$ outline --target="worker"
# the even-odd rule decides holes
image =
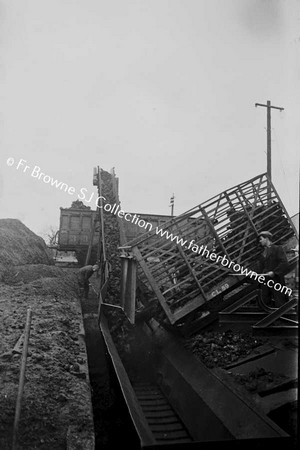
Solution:
[[[92,275],[96,272],[98,271],[99,267],[96,263],[95,265],[88,265],[80,268],[79,270],[78,277],[78,281],[80,292],[81,298],[83,298],[88,299],[89,287],[89,280]]]
[[[276,290],[272,287],[267,286],[267,281],[273,279],[272,286],[279,282],[283,287],[285,283],[284,275],[289,271],[289,264],[284,250],[282,246],[273,244],[272,240],[273,238],[272,234],[268,231],[263,231],[259,233],[259,244],[263,247],[263,251],[258,262],[258,272],[266,278],[265,282],[261,286],[261,294],[263,302],[268,306],[278,308],[286,302],[286,294]]]

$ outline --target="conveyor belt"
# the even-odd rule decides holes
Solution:
[[[157,443],[186,443],[193,441],[181,421],[157,385],[148,383],[134,383],[133,388],[138,400]]]

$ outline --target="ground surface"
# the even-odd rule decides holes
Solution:
[[[0,416],[0,449],[5,450],[11,448],[14,416],[17,396],[21,361],[22,341],[26,320],[27,310],[31,308],[32,313],[26,374],[18,436],[18,449],[93,449],[93,423],[86,353],[82,325],[82,316],[75,275],[58,267],[40,264],[36,265],[26,265],[12,267],[5,275],[0,283]]]

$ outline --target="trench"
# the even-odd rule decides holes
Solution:
[[[83,318],[85,333],[85,340],[86,344],[94,423],[95,441],[95,449],[107,450],[121,448],[126,442],[132,450],[141,449],[141,442],[134,426],[110,355],[98,324],[96,309],[96,300],[93,296],[89,301],[82,301]],[[152,347],[148,340],[141,340],[142,336],[137,329],[135,344],[123,362],[126,371],[129,375],[135,395],[153,434],[155,441],[158,445],[178,445],[192,442],[192,438],[178,415],[162,391],[157,381],[157,375],[154,369],[157,363],[157,353]]]
[[[160,350],[144,332],[143,327],[138,325],[133,329],[128,337],[128,341],[127,352],[115,342],[117,354],[110,346],[110,350],[115,363],[114,369],[119,375],[119,380],[121,384],[123,383],[127,384],[127,399],[130,409],[130,402],[135,403],[134,407],[140,410],[140,425],[147,427],[153,441],[151,445],[156,448],[162,445],[167,446],[177,446],[192,443],[193,439],[183,421],[166,394],[160,383],[160,369],[161,365]],[[124,367],[125,373],[120,372],[117,361],[119,356],[121,356],[121,363]],[[151,444],[143,442],[143,436],[141,436],[141,446],[146,447]],[[109,340],[104,330],[105,337],[109,346]],[[102,329],[105,329],[105,324],[102,322]]]
[[[231,402],[237,400],[224,390],[224,388],[210,383],[216,382],[207,377],[207,369],[197,375],[197,379],[193,380],[194,370],[190,361],[184,359],[176,349],[163,355],[165,344],[161,347],[139,327],[135,327],[126,351],[118,346],[98,325],[97,300],[90,292],[90,299],[82,302],[82,307],[90,382],[92,393],[95,439],[95,449],[113,449],[128,446],[133,450],[144,448],[157,448],[162,446],[170,448],[182,446],[191,448],[200,443],[204,448],[216,438],[220,447],[228,440],[231,446],[238,448],[236,438],[241,432],[233,423],[224,425],[221,411],[214,410],[218,408],[217,402],[210,404],[210,396],[220,388],[218,398],[224,397],[224,403],[230,405],[227,415],[231,409]],[[282,424],[282,417],[287,416],[286,408],[268,415],[272,422],[266,424],[264,419],[257,420],[257,426],[261,428],[261,436],[268,435],[268,445],[280,437],[286,445],[286,437],[272,426],[274,422],[289,434],[295,423]],[[143,434],[143,427],[149,429],[153,442],[149,443]],[[135,422],[130,405],[131,401],[139,416]],[[242,448],[253,445],[256,439],[242,442]],[[116,361],[119,357],[124,372],[119,372]],[[117,346],[112,350],[109,344],[109,339]],[[207,399],[202,390],[203,385],[207,391]],[[260,443],[265,444],[264,436]],[[236,404],[238,410],[242,404]],[[202,418],[199,422],[199,412]],[[246,410],[247,414],[253,413]]]
[[[125,443],[130,443],[130,449],[135,450],[140,448],[136,432],[134,428],[115,373],[109,356],[98,324],[97,313],[97,298],[91,292],[89,301],[81,301],[82,308],[88,364],[94,424],[95,442],[95,450],[110,450],[123,447]]]

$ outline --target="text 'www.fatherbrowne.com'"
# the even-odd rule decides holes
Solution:
[[[77,198],[88,203],[94,202],[95,206],[121,218],[142,228],[148,232],[152,231],[153,227],[152,223],[147,222],[138,215],[126,212],[121,209],[119,204],[112,205],[106,202],[105,196],[97,196],[93,191],[90,195],[85,187],[78,189],[52,177],[44,172],[39,166],[30,166],[27,161],[21,158],[15,167],[19,171],[31,176],[33,178],[67,193],[72,196],[77,194]],[[238,264],[228,260],[225,255],[222,256],[208,250],[206,245],[197,245],[194,240],[188,241],[166,230],[156,227],[155,234],[190,250],[194,253],[221,264],[224,267],[232,268],[235,273],[249,277],[278,291],[284,292],[290,296],[292,293],[292,289],[275,282],[271,279],[266,279],[264,275],[257,273]],[[7,166],[14,166],[15,160],[12,156],[7,159]]]

